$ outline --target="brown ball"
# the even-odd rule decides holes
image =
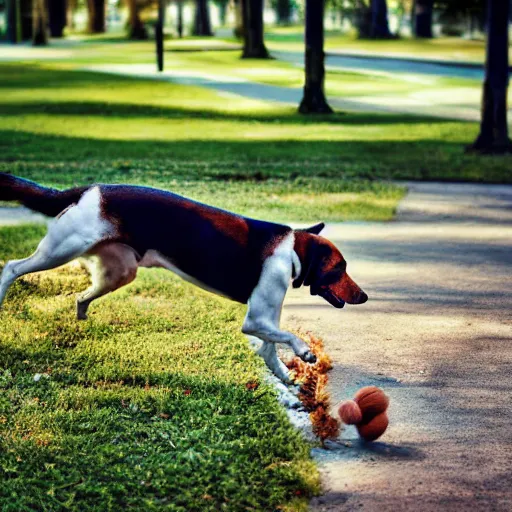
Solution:
[[[360,408],[357,403],[353,400],[347,400],[342,402],[338,410],[338,413],[342,421],[346,424],[357,424],[361,422],[363,417],[362,412]]]
[[[365,423],[371,420],[373,417],[385,412],[389,404],[389,399],[384,392],[375,386],[368,386],[360,389],[356,394],[354,400],[358,405],[362,412],[363,416],[363,422]]]
[[[361,424],[357,425],[357,429],[360,436],[362,438],[366,441],[373,441],[380,437],[384,433],[387,428],[389,421],[386,412],[382,412],[369,421]]]

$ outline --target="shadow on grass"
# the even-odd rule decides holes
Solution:
[[[149,117],[171,119],[201,119],[223,121],[259,122],[273,124],[293,124],[306,125],[310,124],[371,125],[422,124],[449,124],[453,122],[437,118],[414,116],[402,114],[350,113],[338,113],[329,116],[325,115],[304,116],[297,113],[295,107],[281,108],[276,112],[260,113],[244,112],[232,112],[203,108],[197,110],[185,108],[156,106],[145,104],[84,101],[61,101],[57,102],[12,102],[0,104],[0,116],[11,116],[39,114],[53,115],[117,117],[128,118],[145,118]]]
[[[491,183],[511,183],[512,177],[509,172],[510,158],[466,155],[462,144],[431,139],[415,141],[381,140],[377,141],[301,140],[251,140],[203,139],[200,130],[194,140],[173,140],[162,131],[162,139],[139,140],[134,128],[134,139],[113,139],[41,134],[19,130],[0,130],[0,166],[2,171],[24,173],[27,165],[32,167],[37,162],[44,177],[34,175],[31,179],[42,179],[46,182],[53,174],[59,181],[64,171],[59,166],[68,162],[66,183],[89,183],[98,179],[97,173],[102,172],[102,180],[128,178],[134,173],[139,181],[144,181],[146,172],[148,178],[207,179],[265,181],[269,179],[294,179],[300,177],[347,179],[397,179],[484,182]]]
[[[189,179],[196,177],[218,177],[229,180],[229,175],[220,176],[223,172],[252,175],[257,172],[265,175],[260,181],[271,178],[286,178],[304,176],[314,176],[324,178],[357,178],[452,179],[456,179],[464,162],[479,166],[479,159],[464,157],[462,145],[434,140],[414,141],[341,141],[319,140],[308,141],[292,140],[244,140],[202,139],[199,132],[196,140],[125,140],[49,135],[13,130],[0,130],[0,162],[58,162],[73,161],[73,167],[83,166],[86,160],[98,160],[93,166],[113,166],[108,160],[120,159],[126,162],[120,166],[115,165],[120,173],[129,172],[137,167],[155,172],[165,171]],[[485,170],[485,178],[490,182],[493,178],[492,165]],[[139,163],[127,161],[135,158]]]

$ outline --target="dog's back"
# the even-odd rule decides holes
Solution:
[[[259,279],[263,263],[277,244],[292,230],[288,226],[250,219],[188,199],[173,193],[147,187],[123,185],[100,185],[103,213],[116,227],[119,240],[133,248],[142,256],[149,250],[156,250],[178,268],[209,288],[217,291],[239,302],[246,303]]]

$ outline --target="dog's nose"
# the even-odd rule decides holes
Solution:
[[[357,301],[357,304],[363,304],[368,301],[368,296],[365,292],[361,291],[359,295],[359,297]]]

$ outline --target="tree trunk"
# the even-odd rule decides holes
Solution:
[[[48,0],[48,7],[49,23],[50,33],[51,37],[59,38],[63,37],[63,32],[66,25],[66,0]]]
[[[6,12],[7,36],[7,40],[11,43],[17,43],[21,39],[20,28],[19,30],[20,22],[20,11],[19,0],[7,0],[6,7]]]
[[[242,0],[242,6],[244,33],[244,45],[242,58],[266,59],[270,57],[264,43],[264,35],[263,8],[264,4],[263,0]]]
[[[242,0],[233,0],[234,9],[235,17],[234,36],[241,39],[244,38],[244,32],[243,9],[243,5]]]
[[[433,0],[416,0],[414,12],[414,27],[413,31],[415,36],[419,38],[432,38],[433,36],[432,28],[433,14]]]
[[[165,6],[164,4],[165,0],[158,0],[158,19],[155,28],[156,49],[157,59],[157,70],[161,73],[164,69],[164,49],[163,45],[164,37],[165,15]]]
[[[89,14],[88,21],[88,33],[105,33],[105,0],[87,0],[88,10]]]
[[[33,0],[33,31],[32,44],[36,46],[48,45],[48,17],[46,1],[44,0]]]
[[[291,4],[290,0],[277,0],[276,6],[277,22],[278,24],[285,25],[290,23],[291,13],[292,9],[291,8]]]
[[[357,28],[359,38],[367,38],[371,37],[372,29],[372,10],[366,6],[365,2],[359,1],[356,3],[355,16],[355,25]]]
[[[219,18],[221,26],[225,26],[226,22],[227,10],[227,2],[221,2],[218,4],[219,12]]]
[[[183,0],[177,0],[177,27],[178,37],[181,38],[183,37]]]
[[[148,36],[147,32],[140,18],[139,11],[139,6],[137,0],[127,0],[128,7],[129,11],[128,28],[128,38],[135,40],[146,40]]]
[[[213,34],[211,28],[210,15],[209,13],[208,0],[196,0],[196,9],[195,14],[193,34],[200,36],[212,36]]]
[[[6,35],[9,42],[14,43],[32,39],[33,29],[33,6],[31,0],[8,0],[6,4],[6,17],[7,31]]]
[[[387,4],[386,0],[371,0],[371,23],[370,36],[377,39],[384,38],[388,38],[392,36],[389,29],[387,9]]]
[[[66,15],[67,21],[66,25],[72,30],[76,29],[75,28],[75,23],[74,16],[77,6],[77,0],[68,0],[67,3],[67,13]]]
[[[20,17],[20,23],[18,27],[21,36],[21,40],[26,41],[31,40],[33,35],[33,0],[18,0],[18,6]]]
[[[508,136],[507,115],[507,92],[509,76],[508,59],[508,32],[510,5],[508,1],[490,1],[488,3],[488,30],[486,52],[486,68],[483,89],[482,108],[480,132],[476,140],[467,150],[484,153],[499,153],[512,152],[512,144]]]
[[[333,112],[326,100],[324,92],[324,80],[325,76],[324,59],[324,28],[323,24],[324,16],[324,0],[306,0],[305,13],[305,78],[304,95],[299,108],[299,112],[303,114],[317,113],[328,114]]]

